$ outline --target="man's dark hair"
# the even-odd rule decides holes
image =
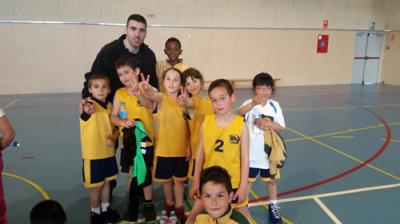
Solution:
[[[30,223],[33,224],[65,224],[67,221],[67,217],[65,212],[61,205],[56,201],[52,200],[44,200],[35,205],[32,209],[30,213]]]
[[[232,191],[231,177],[230,176],[226,169],[223,168],[219,166],[211,166],[211,167],[204,169],[201,174],[200,181],[200,193],[202,193],[203,187],[206,183],[211,182],[215,184],[220,184],[224,185],[228,193],[231,193]]]
[[[267,73],[259,73],[253,78],[252,85],[254,90],[256,86],[262,86],[262,85],[274,87],[274,84],[273,79],[271,75]]]
[[[165,49],[167,47],[168,43],[172,42],[176,42],[178,45],[180,49],[181,47],[181,43],[178,39],[174,37],[170,37],[165,43]]]
[[[139,14],[133,14],[129,16],[126,23],[126,26],[128,26],[129,21],[132,20],[137,21],[135,22],[143,23],[147,29],[147,23],[146,19],[141,15]]]
[[[219,87],[225,88],[230,96],[234,93],[233,86],[232,88],[231,82],[225,79],[216,79],[218,80],[214,80],[210,85],[208,89],[208,93],[209,95],[211,91],[216,88]]]
[[[138,69],[138,61],[133,58],[132,56],[126,55],[117,59],[117,61],[115,63],[115,68],[118,69],[123,66],[127,66],[131,67],[134,71],[137,67]]]
[[[88,81],[88,88],[91,88],[92,85],[94,80],[105,80],[107,81],[109,86],[110,86],[110,80],[108,76],[103,74],[94,74],[91,76],[90,77]]]

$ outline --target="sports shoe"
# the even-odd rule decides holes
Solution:
[[[152,224],[150,223],[155,223],[156,221],[156,215],[154,205],[153,203],[144,203],[144,209],[145,223]]]
[[[183,206],[179,207],[180,208],[176,207],[174,208],[176,216],[179,218],[181,223],[185,223],[187,217],[186,217],[184,209],[184,206]]]
[[[94,213],[95,212],[91,212],[90,217],[90,223],[93,224],[104,224],[104,220],[102,215]]]
[[[114,210],[110,208],[112,207],[108,207],[106,211],[101,213],[101,214],[103,217],[105,223],[115,223],[119,221],[120,221],[120,215]]]
[[[278,205],[270,204],[268,210],[269,215],[269,219],[272,224],[282,224],[282,220],[280,214],[280,207]]]
[[[167,215],[168,216],[169,216],[171,211],[174,210],[174,203],[170,204],[167,204],[167,202],[164,206],[164,210],[166,211]]]
[[[123,214],[122,217],[122,221],[131,222],[132,222],[136,223],[138,219],[137,214],[136,216],[131,214],[130,213],[127,209]]]

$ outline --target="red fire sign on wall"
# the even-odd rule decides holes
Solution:
[[[328,45],[329,39],[329,35],[325,35],[322,34],[318,35],[317,46],[317,53],[327,53],[328,51]]]

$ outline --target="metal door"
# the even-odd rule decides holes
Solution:
[[[377,83],[378,79],[381,53],[384,35],[382,32],[358,32],[356,35],[355,52],[353,61],[352,82],[354,84],[370,84]]]

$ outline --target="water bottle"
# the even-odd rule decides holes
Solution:
[[[166,210],[162,210],[160,218],[160,222],[158,223],[163,224],[169,224],[169,219],[167,215]]]
[[[255,122],[256,119],[261,118],[261,113],[257,112],[259,111],[254,111],[253,114],[253,133],[257,134],[261,134],[264,132],[259,128],[258,128]]]
[[[128,115],[128,113],[126,109],[125,102],[120,102],[119,112],[118,114],[121,119],[127,119]]]
[[[11,141],[13,142],[9,145],[15,148],[17,148],[21,146],[20,142],[17,141],[17,140],[13,140],[15,141]]]
[[[172,224],[178,224],[180,223],[178,218],[175,213],[175,211],[171,211],[169,219],[169,223]]]

